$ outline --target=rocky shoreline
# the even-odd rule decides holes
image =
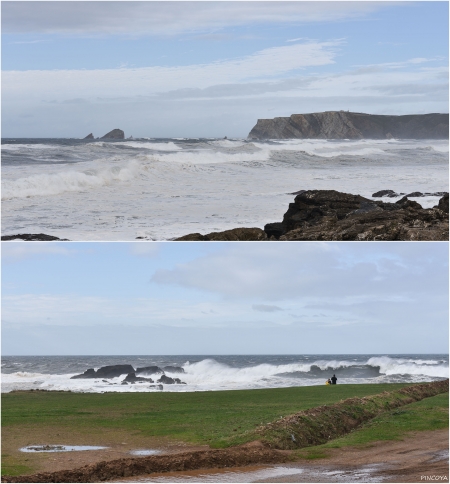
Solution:
[[[361,196],[330,190],[302,190],[292,193],[296,197],[290,205],[281,222],[267,223],[263,229],[243,227],[208,234],[192,233],[172,240],[179,241],[290,241],[449,241],[449,196],[447,192],[424,193],[417,191],[408,194],[398,193],[392,190],[381,190],[373,194],[374,198],[393,198],[404,195],[401,199],[394,203],[370,199]],[[27,241],[69,241],[58,237],[42,234],[21,234],[1,236],[2,241],[22,240]],[[417,202],[408,198],[440,196],[438,204],[432,208],[425,209]]]
[[[172,378],[165,375],[165,371],[172,373],[185,373],[184,369],[180,367],[169,366],[162,368],[155,366],[145,367],[134,369],[133,365],[110,365],[102,367],[97,370],[91,368],[87,369],[84,373],[72,376],[71,379],[103,379],[102,381],[107,382],[107,379],[115,378],[124,375],[126,375],[125,379],[120,383],[124,385],[143,382],[154,383],[154,379],[136,376],[140,374],[149,375],[153,375],[157,374],[162,376],[155,382],[161,385],[152,385],[160,390],[164,389],[161,384],[187,384],[178,378]]]
[[[281,222],[269,223],[264,226],[264,230],[257,228],[238,228],[204,235],[197,233],[189,234],[174,240],[179,241],[267,241],[271,240],[290,241],[421,241],[427,240],[436,241],[447,241],[449,237],[449,196],[447,192],[432,209],[424,209],[419,203],[409,200],[407,196],[419,196],[414,192],[393,203],[372,200],[364,197],[331,190],[304,190],[297,192],[293,203],[291,203]]]

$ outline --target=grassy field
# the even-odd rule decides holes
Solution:
[[[125,440],[138,446],[146,442],[182,442],[190,444],[206,444],[213,448],[220,448],[238,444],[251,440],[254,429],[258,426],[296,412],[321,405],[334,403],[346,398],[367,396],[404,387],[404,384],[367,385],[341,385],[258,390],[182,393],[127,393],[81,394],[66,392],[19,392],[2,395],[2,472],[13,474],[28,472],[23,456],[18,450],[22,446],[33,444],[111,445]],[[353,445],[380,438],[396,438],[406,431],[448,427],[448,393],[404,407],[377,419],[370,425],[344,439],[338,439],[335,445]],[[354,440],[358,434],[363,436],[358,440]]]
[[[310,459],[325,458],[329,454],[328,450],[349,446],[366,446],[376,441],[391,440],[399,440],[405,437],[408,433],[433,430],[445,429],[449,427],[449,394],[445,393],[428,398],[382,414],[362,426],[357,430],[343,437],[335,439],[325,444],[295,451],[296,456]]]

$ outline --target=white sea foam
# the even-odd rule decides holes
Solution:
[[[130,141],[124,141],[126,142],[114,143],[110,143],[111,145],[115,145],[123,147],[142,148],[154,150],[159,151],[179,151],[183,149],[183,148],[179,146],[172,142],[164,142]]]
[[[448,378],[449,376],[449,367],[441,364],[434,360],[418,360],[404,359],[385,357],[373,357],[368,360],[367,364],[376,367],[380,367],[380,373],[387,375],[422,375],[426,376]]]
[[[183,366],[185,374],[165,372],[168,376],[180,378],[187,385],[164,385],[164,391],[179,392],[266,388],[319,385],[323,384],[329,373],[336,373],[340,383],[399,382],[403,381],[412,382],[428,381],[432,379],[447,378],[449,373],[447,364],[437,360],[394,358],[386,356],[376,356],[366,360],[359,358],[354,360],[316,359],[306,362],[283,364],[272,364],[266,363],[242,367],[234,367],[209,358],[193,363],[186,362]],[[17,372],[13,373],[2,373],[2,393],[14,390],[37,389],[82,392],[138,392],[161,391],[148,382],[125,385],[121,384],[126,375],[110,379],[95,378],[91,379],[71,379],[72,374],[50,374],[26,372]],[[155,385],[159,376],[154,374]],[[324,373],[317,373],[317,367]]]
[[[281,220],[292,198],[291,192],[312,189],[332,189],[369,197],[381,189],[391,189],[399,193],[448,191],[448,141],[380,140],[279,140],[275,141],[217,140],[164,140],[148,139],[115,143],[101,141],[73,144],[66,140],[60,145],[53,143],[2,145],[2,229],[4,234],[26,233],[45,233],[72,240],[134,240],[138,237],[155,240],[169,239],[193,232],[205,233],[230,229],[239,226],[262,227],[268,222]],[[439,197],[423,197],[416,200],[426,208],[436,205]],[[384,199],[393,203],[397,199]]]
[[[115,166],[106,169],[78,171],[72,170],[63,171],[59,173],[34,175],[24,178],[20,178],[16,180],[5,180],[2,184],[2,200],[6,200],[14,198],[22,198],[36,196],[43,196],[54,195],[69,192],[77,192],[110,185],[115,182],[122,182],[131,180],[147,169],[136,161],[131,161],[123,167]]]

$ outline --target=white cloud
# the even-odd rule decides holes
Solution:
[[[280,307],[272,305],[258,304],[256,304],[252,306],[253,310],[263,312],[271,312],[282,311],[284,310]]]
[[[59,33],[77,35],[115,34],[144,35],[174,35],[182,33],[188,34],[248,24],[275,23],[295,23],[322,22],[361,18],[371,13],[395,4],[395,2],[297,2],[259,1],[255,2],[235,1],[214,2],[130,1],[51,2],[29,1],[19,2],[7,1],[2,3],[2,29],[4,33]]]
[[[31,257],[47,255],[62,255],[67,256],[77,253],[77,249],[70,249],[68,245],[63,243],[59,244],[55,242],[42,242],[10,241],[1,243],[1,254],[3,262],[7,262]]]
[[[333,63],[337,48],[343,43],[339,40],[329,42],[315,42],[265,49],[252,55],[236,59],[218,61],[207,64],[171,67],[154,67],[98,70],[6,71],[2,72],[2,99],[8,103],[27,102],[31,99],[35,101],[62,101],[75,98],[104,98],[148,96],[160,92],[178,89],[198,88],[202,89],[213,85],[242,82],[253,80],[272,78],[306,67],[327,65]]]
[[[157,256],[161,248],[161,244],[157,242],[150,242],[134,242],[129,244],[130,252],[135,255],[142,257],[150,257],[152,258]]]
[[[376,301],[403,304],[421,297],[446,297],[448,284],[446,272],[440,267],[449,264],[443,246],[436,246],[436,253],[431,256],[424,253],[420,247],[402,252],[387,245],[371,252],[370,257],[353,245],[326,243],[303,243],[299,244],[284,244],[281,250],[281,245],[258,247],[257,251],[251,244],[233,244],[220,253],[209,254],[187,263],[179,265],[171,270],[157,270],[152,278],[153,282],[197,289],[218,294],[227,299],[251,299],[257,298],[261,301],[272,301],[295,300],[310,304],[331,304],[342,306],[357,306]],[[416,258],[410,257],[413,251]],[[423,280],[429,281],[424,286]]]

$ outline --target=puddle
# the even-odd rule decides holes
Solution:
[[[133,477],[132,483],[160,483],[164,484],[181,483],[262,483],[284,482],[297,483],[301,482],[330,483],[381,483],[384,479],[376,475],[382,465],[372,465],[362,466],[355,469],[331,469],[318,466],[306,466],[291,464],[265,467],[237,468],[230,470],[219,469],[209,471],[201,470],[178,472],[170,472],[166,474],[156,474],[138,477]],[[116,482],[131,482],[128,480],[117,480]]]
[[[129,451],[131,455],[140,456],[145,456],[161,454],[161,451],[152,449],[140,449],[138,450]]]
[[[97,450],[101,450],[106,449],[109,447],[97,446],[79,446],[57,445],[37,445],[33,446],[29,446],[18,449],[23,452],[63,452],[78,451]]]

